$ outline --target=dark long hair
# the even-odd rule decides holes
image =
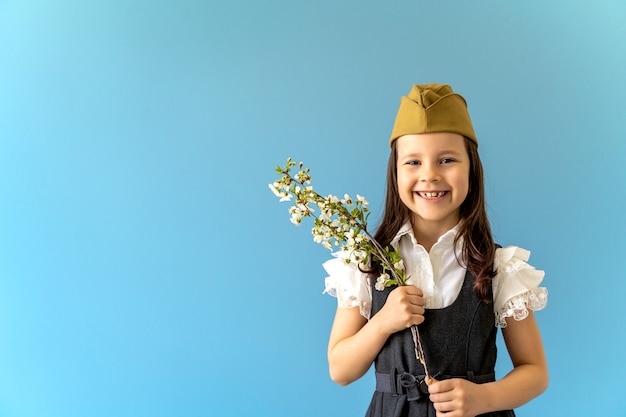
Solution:
[[[469,184],[469,189],[467,197],[460,207],[460,229],[455,238],[454,244],[463,239],[460,262],[474,275],[475,279],[474,289],[485,302],[491,302],[491,282],[496,273],[494,266],[495,250],[496,249],[486,211],[483,170],[476,143],[469,139],[465,138],[465,145],[470,159]],[[387,185],[384,211],[381,222],[374,237],[379,244],[384,247],[388,246],[401,228],[411,217],[411,212],[400,199],[397,184],[397,159],[396,140],[392,145],[387,168]],[[373,270],[380,272],[380,265],[373,264]]]

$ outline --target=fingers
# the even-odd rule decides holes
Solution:
[[[397,300],[398,304],[398,316],[404,318],[407,329],[412,326],[421,324],[424,320],[424,311],[425,313],[423,297],[412,295],[400,295]]]
[[[429,397],[433,404],[438,416],[442,413],[449,413],[454,412],[454,415],[465,416],[469,415],[473,416],[485,411],[480,408],[484,403],[484,399],[479,394],[479,385],[470,382],[465,380],[453,378],[441,381],[432,380],[427,382],[429,393]]]
[[[384,328],[391,333],[406,329],[414,325],[419,325],[424,321],[425,303],[422,290],[412,285],[398,287],[391,291],[380,313],[378,314],[379,318],[385,322]]]
[[[407,328],[413,325],[419,325],[424,321],[424,317],[425,307],[424,309],[425,302],[422,296],[422,291],[416,287],[404,289],[403,286],[398,292],[396,301],[399,305],[400,313],[398,314],[403,314],[406,320],[406,326]]]
[[[429,391],[429,395],[434,395],[444,393],[449,391],[453,389],[453,388],[449,382],[452,380],[447,380],[439,381],[431,377],[426,379],[426,381]]]
[[[455,399],[452,386],[447,382],[450,380],[440,381],[432,379],[426,381],[429,392],[429,397],[433,404],[438,416],[442,413],[447,413],[455,410]]]
[[[425,302],[422,290],[412,285],[408,285],[404,286],[400,286],[393,290],[390,296],[398,299],[398,301],[402,302],[404,301],[414,305],[420,306],[424,306]]]
[[[414,285],[403,285],[405,286],[400,286],[395,290],[400,290],[400,291],[405,293],[408,295],[412,295],[420,297],[420,298],[423,297],[423,293],[422,289],[417,287]]]

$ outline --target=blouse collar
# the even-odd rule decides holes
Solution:
[[[391,247],[397,248],[398,244],[400,240],[403,236],[408,236],[411,240],[414,245],[420,244],[415,237],[413,229],[410,221],[407,221],[400,229],[397,233],[394,238],[391,242]],[[451,245],[458,232],[460,228],[460,221],[456,226],[441,235],[433,247],[448,243]]]

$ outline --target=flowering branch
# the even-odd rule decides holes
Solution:
[[[354,200],[347,193],[342,200],[335,195],[322,196],[313,190],[309,168],[304,168],[302,162],[297,163],[288,157],[285,167],[277,166],[275,171],[282,177],[268,186],[281,202],[295,200],[294,205],[289,208],[292,224],[301,225],[303,217],[312,217],[314,224],[312,231],[314,241],[331,250],[338,248],[349,253],[345,259],[347,263],[356,262],[360,268],[366,268],[373,262],[378,262],[382,268],[382,273],[377,279],[375,287],[378,291],[393,285],[407,285],[404,264],[400,256],[399,250],[391,247],[383,248],[373,237],[367,229],[367,221],[370,213],[367,200],[358,194]],[[429,375],[426,366],[420,338],[417,326],[411,326],[416,356],[424,366],[427,376]],[[298,172],[292,175],[291,170],[298,164]]]

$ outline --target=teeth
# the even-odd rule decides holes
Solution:
[[[419,192],[420,196],[424,197],[425,198],[438,198],[443,196],[444,194],[445,196],[445,192]]]

